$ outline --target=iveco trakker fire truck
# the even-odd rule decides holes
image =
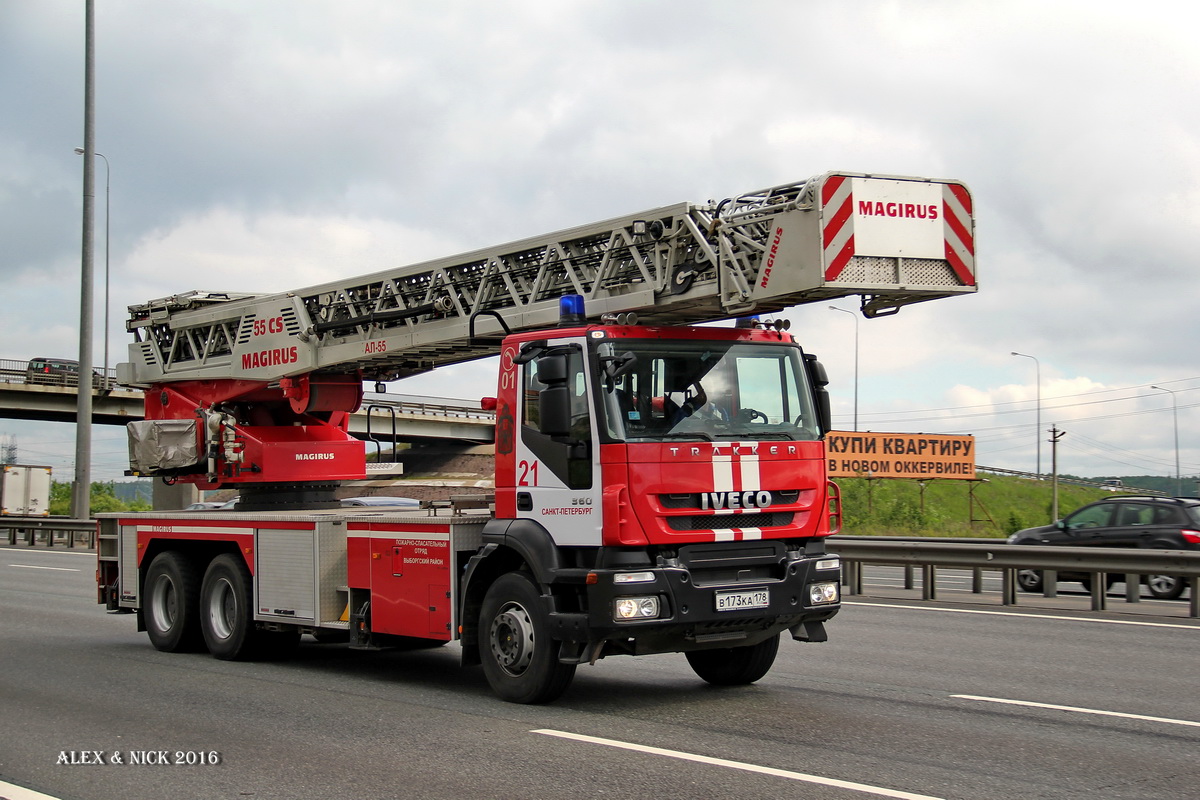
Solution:
[[[145,419],[130,424],[131,473],[240,492],[237,510],[106,515],[100,522],[99,601],[115,612],[133,612],[155,647],[165,651],[205,649],[222,660],[282,655],[306,634],[363,649],[460,643],[463,663],[480,664],[494,692],[510,702],[546,702],[564,691],[578,666],[607,656],[683,652],[699,677],[716,685],[753,683],[770,670],[783,631],[798,641],[825,641],[824,623],[839,611],[840,561],[823,543],[841,525],[838,488],[826,478],[823,435],[831,427],[825,370],[795,342],[786,322],[762,319],[789,306],[857,295],[867,318],[896,312],[902,305],[976,291],[972,197],[959,182],[845,173],[829,173],[716,202],[674,205],[450,258],[299,290],[260,296],[190,292],[131,307],[129,362],[119,367],[119,382],[145,389]],[[348,434],[348,418],[362,403],[364,381],[387,382],[446,364],[499,355],[496,395],[482,401],[495,412],[495,496],[478,509],[340,508],[333,495],[339,484],[376,474],[362,441]]]

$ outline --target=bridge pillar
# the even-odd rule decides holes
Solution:
[[[160,480],[156,480],[153,487],[152,504],[154,510],[175,510],[182,509],[199,500],[199,492],[194,484],[181,482],[173,485],[165,484]]]

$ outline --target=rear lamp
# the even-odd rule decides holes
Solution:
[[[622,621],[658,618],[660,611],[659,598],[655,596],[648,596],[644,597],[629,597],[619,598],[614,601],[614,613],[613,617],[615,621]]]
[[[836,603],[839,599],[839,586],[837,582],[822,582],[809,584],[809,605],[819,605]]]
[[[1181,530],[1182,539],[1191,544],[1200,544],[1200,531],[1190,530]]]

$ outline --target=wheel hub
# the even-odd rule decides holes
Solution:
[[[522,674],[528,667],[532,660],[534,649],[534,641],[532,621],[527,611],[520,604],[508,603],[492,620],[489,639],[492,652],[497,662],[506,673],[515,676]]]

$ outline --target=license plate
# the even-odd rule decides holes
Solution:
[[[769,591],[765,588],[743,591],[719,592],[715,594],[716,611],[720,612],[764,608],[769,607]]]

